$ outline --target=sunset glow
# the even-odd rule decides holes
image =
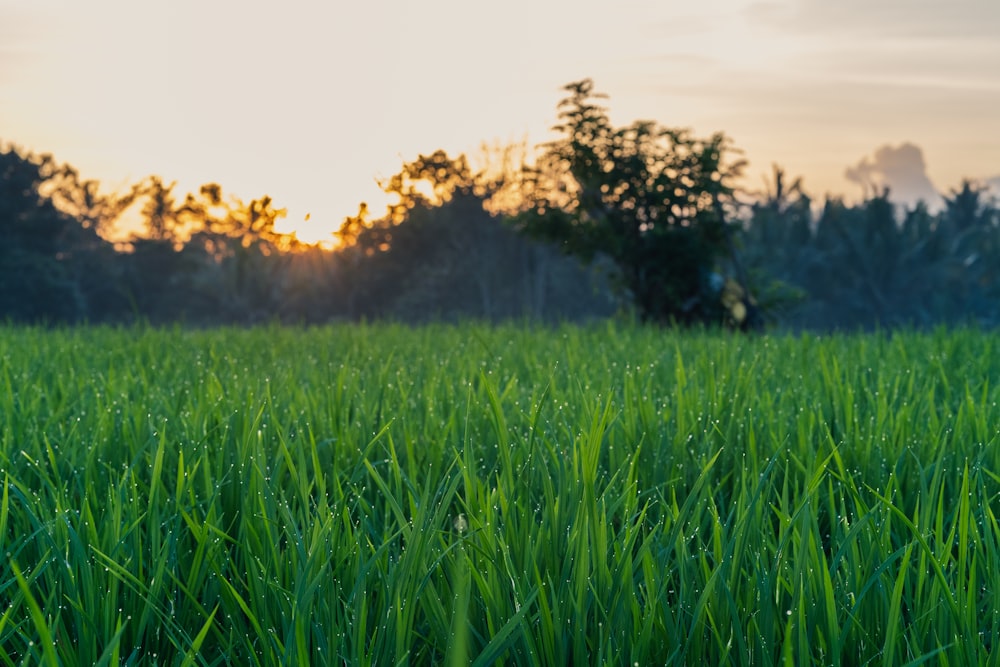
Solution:
[[[541,142],[549,138],[563,84],[590,76],[605,94],[615,123],[647,118],[702,133],[725,131],[750,161],[746,186],[759,189],[773,162],[803,179],[809,192],[859,195],[860,186],[845,179],[846,170],[874,157],[879,147],[911,144],[921,149],[928,181],[941,193],[967,178],[986,180],[1000,176],[1000,40],[1000,5],[983,0],[840,2],[722,0],[695,4],[633,2],[612,6],[600,2],[507,3],[502,11],[456,0],[345,6],[320,3],[204,2],[138,3],[114,0],[79,3],[68,0],[0,1],[0,140],[52,155],[113,190],[154,173],[176,182],[179,196],[212,181],[245,201],[268,194],[289,213],[285,225],[305,241],[324,240],[364,201],[379,215],[387,202],[376,183],[422,152],[475,153],[482,142]]]

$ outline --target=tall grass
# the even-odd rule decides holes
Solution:
[[[800,665],[998,664],[1000,660],[1000,431],[998,338],[974,331],[811,337],[746,337],[707,333],[692,335],[614,326],[555,329],[367,326],[206,331],[86,328],[56,331],[6,327],[0,337],[0,665],[531,665],[535,664]]]

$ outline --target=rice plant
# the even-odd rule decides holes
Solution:
[[[803,665],[999,664],[1000,660],[1000,412],[997,407],[1000,354],[996,335],[972,330],[829,336],[736,336],[720,332],[680,333],[614,324],[558,328],[465,325],[412,328],[390,325],[193,330],[147,328],[0,328],[0,665]]]

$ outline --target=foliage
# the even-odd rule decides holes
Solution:
[[[782,171],[776,170],[774,193],[754,203],[742,240],[746,262],[753,268],[809,295],[795,307],[785,309],[785,323],[812,329],[929,326],[944,322],[974,323],[989,326],[1000,324],[1000,271],[1000,212],[983,191],[968,181],[946,198],[944,210],[933,214],[922,204],[905,211],[894,205],[887,190],[853,207],[833,198],[827,201],[817,215],[798,182],[785,189]]]
[[[732,187],[743,166],[722,133],[703,139],[647,121],[615,128],[588,79],[567,86],[556,129],[560,134],[531,165],[525,147],[485,150],[485,167],[438,150],[405,163],[381,185],[396,200],[379,216],[364,205],[335,232],[339,247],[308,246],[277,230],[285,212],[267,195],[244,202],[211,182],[194,193],[178,193],[175,184],[153,175],[122,192],[109,193],[51,157],[0,147],[0,320],[33,323],[180,323],[202,325],[378,319],[410,322],[526,319],[549,322],[606,318],[630,305],[644,322],[722,323],[741,328],[758,328],[765,320],[778,327],[813,330],[930,327],[943,323],[1000,326],[1000,209],[984,188],[968,181],[946,196],[943,210],[900,209],[884,191],[853,205],[832,197],[818,204],[777,167],[768,191],[737,201]],[[123,221],[138,226],[131,238],[108,240]]]
[[[731,143],[721,132],[700,140],[687,130],[666,128],[644,120],[622,128],[613,127],[604,108],[595,103],[592,81],[586,80],[567,85],[569,96],[560,103],[560,122],[555,128],[564,138],[548,144],[529,194],[531,208],[517,217],[517,223],[530,234],[560,243],[566,251],[589,259],[600,253],[611,258],[643,321],[687,323],[721,321],[722,313],[709,280],[721,261],[732,253],[725,208],[733,204],[733,181],[740,173],[743,162],[730,160]]]
[[[359,327],[190,330],[9,328],[0,331],[0,554],[0,662],[10,665],[227,664],[616,664],[699,665],[992,663],[1000,640],[995,591],[1000,587],[1000,526],[995,515],[1000,463],[995,415],[998,338],[973,331],[810,337],[675,334],[652,328]]]
[[[372,221],[364,204],[356,217],[346,219],[337,234],[342,244],[341,255],[350,259],[353,284],[346,286],[355,316],[396,318],[411,321],[477,319],[487,321],[526,318],[537,320],[582,319],[614,313],[615,303],[599,276],[574,260],[564,258],[552,247],[523,238],[503,224],[491,201],[494,195],[505,191],[505,176],[471,169],[464,155],[453,159],[441,150],[403,165],[401,171],[381,185],[395,199],[383,217]]]
[[[57,164],[51,156],[23,153],[13,148],[0,150],[0,236],[4,237],[0,249],[0,317],[28,322],[61,321],[75,322],[85,318],[91,307],[100,306],[98,302],[115,278],[101,260],[107,258],[110,248],[97,234],[97,226],[88,215],[101,205],[90,198],[91,183],[81,184],[74,180],[75,173]],[[56,207],[52,192],[66,201],[82,193],[78,218]]]

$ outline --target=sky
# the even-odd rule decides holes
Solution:
[[[280,3],[257,0],[0,0],[0,141],[53,156],[115,190],[155,173],[176,182],[179,194],[213,181],[245,201],[266,194],[289,211],[285,226],[307,241],[324,240],[365,200],[376,212],[385,202],[376,182],[397,172],[402,163],[438,149],[475,155],[483,144],[547,141],[564,84],[592,77],[616,125],[646,119],[707,135],[725,131],[749,162],[744,186],[761,190],[775,163],[802,181],[810,194],[858,197],[866,186],[889,184],[901,199],[933,198],[958,186],[963,178],[1000,181],[1000,4],[997,0],[698,0],[509,0],[503,4],[448,0],[360,2],[287,0]]]

